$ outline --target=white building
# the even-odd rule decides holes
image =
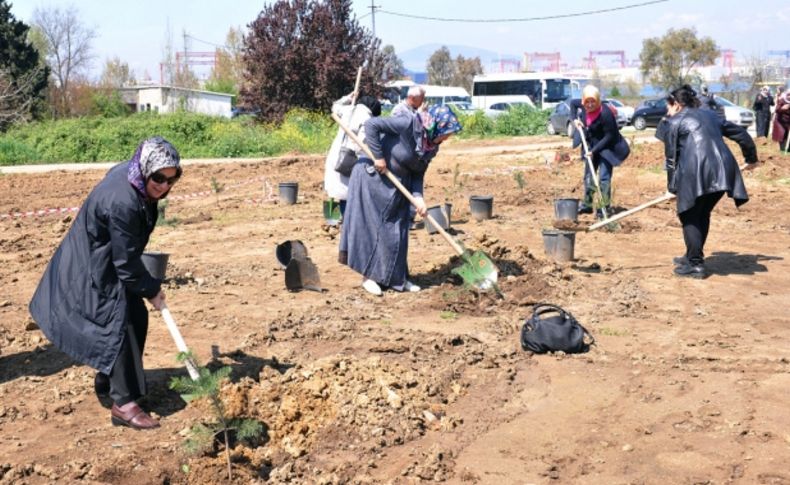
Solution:
[[[135,112],[152,111],[160,113],[173,113],[179,110],[231,118],[232,99],[233,95],[222,93],[159,85],[139,86],[121,88],[119,91],[124,102]]]

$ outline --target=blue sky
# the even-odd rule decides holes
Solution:
[[[563,2],[498,0],[454,0],[450,1],[374,0],[380,10],[375,15],[376,33],[383,43],[394,45],[397,54],[425,44],[467,45],[517,57],[524,52],[542,52],[561,51],[564,61],[575,65],[591,50],[625,50],[627,59],[637,58],[644,38],[663,35],[669,28],[696,27],[698,34],[712,37],[721,48],[736,49],[736,58],[753,58],[770,50],[790,50],[790,3],[777,0],[767,0],[753,4],[742,0],[673,0],[631,9],[579,17],[527,22],[494,22],[478,23],[444,22],[406,18],[389,12],[430,17],[474,19],[516,19],[568,14],[643,3],[649,0],[575,0]],[[208,43],[188,38],[188,49],[194,51],[214,50],[211,44],[222,44],[229,27],[244,27],[256,18],[266,2],[245,0],[136,0],[130,3],[111,0],[11,0],[13,15],[29,23],[35,8],[76,6],[85,24],[95,29],[93,77],[98,77],[105,59],[117,56],[131,66],[139,79],[146,71],[156,80],[169,26],[174,47],[183,50],[183,32]],[[362,25],[371,29],[370,0],[354,0],[354,10]]]

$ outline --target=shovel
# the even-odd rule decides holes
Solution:
[[[180,353],[184,354],[188,354],[189,350],[166,304],[163,304],[161,310],[160,310],[167,327]],[[193,381],[199,380],[200,375],[197,369],[197,366],[191,357],[187,357],[185,361],[188,373]]]
[[[587,232],[591,232],[607,225],[621,219],[647,208],[668,200],[674,199],[676,196],[671,193],[667,193],[659,197],[650,201],[628,210],[617,214],[608,219],[592,224],[587,228]]]
[[[586,139],[585,135],[581,127],[577,125],[577,127],[580,131],[580,136],[583,146],[585,154],[585,158],[597,191],[599,196],[600,201],[602,206],[601,209],[604,221],[608,220],[607,219],[607,213],[605,207],[603,195],[600,186],[598,178],[593,165]]]
[[[460,257],[464,262],[461,266],[452,270],[452,272],[462,278],[465,284],[484,290],[492,288],[498,291],[496,286],[498,275],[497,268],[489,257],[481,251],[472,252],[466,249],[458,242],[450,236],[430,214],[426,214],[426,219],[436,228],[439,233]],[[368,147],[333,113],[332,117],[351,139],[362,148],[371,161],[376,159]],[[407,199],[416,207],[417,203],[413,196],[391,172],[387,170],[383,173]]]

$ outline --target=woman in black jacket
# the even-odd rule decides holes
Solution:
[[[668,172],[668,190],[677,196],[677,213],[682,225],[686,252],[683,256],[674,258],[676,275],[700,278],[706,278],[703,250],[710,226],[710,216],[715,206],[725,193],[739,206],[749,201],[737,161],[721,137],[726,136],[739,144],[749,170],[758,162],[755,144],[744,128],[722,119],[712,111],[699,109],[699,102],[695,92],[689,85],[674,90],[667,98],[668,112],[656,134],[664,142]]]
[[[158,219],[157,202],[166,196],[181,174],[179,154],[170,143],[158,136],[141,142],[131,160],[114,166],[87,197],[70,229],[52,257],[29,306],[33,318],[50,341],[59,349],[77,361],[97,369],[95,389],[102,402],[108,397],[112,399],[111,419],[113,424],[145,429],[158,427],[159,423],[140,408],[136,401],[147,393],[142,360],[148,325],[148,312],[142,299],[147,298],[155,309],[160,310],[166,299],[161,287],[162,281],[151,276],[142,263],[141,256]]]
[[[581,144],[581,136],[585,136],[591,157],[594,170],[598,173],[602,199],[601,204],[609,214],[611,202],[611,181],[613,173],[613,167],[618,166],[628,157],[630,150],[627,143],[622,137],[617,126],[616,115],[608,106],[604,106],[601,102],[599,89],[592,85],[588,85],[583,88],[581,100],[575,99],[570,102],[576,128],[574,135],[573,148]],[[593,200],[596,190],[589,164],[585,161],[584,183],[585,191],[584,199],[578,213],[593,213]],[[600,208],[597,215],[601,216],[603,212]],[[586,156],[582,147],[582,159]]]

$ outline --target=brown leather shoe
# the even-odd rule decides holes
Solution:
[[[113,405],[111,411],[111,420],[113,425],[118,426],[127,426],[137,430],[157,428],[160,426],[159,422],[142,410],[136,402],[133,401],[122,406]]]

